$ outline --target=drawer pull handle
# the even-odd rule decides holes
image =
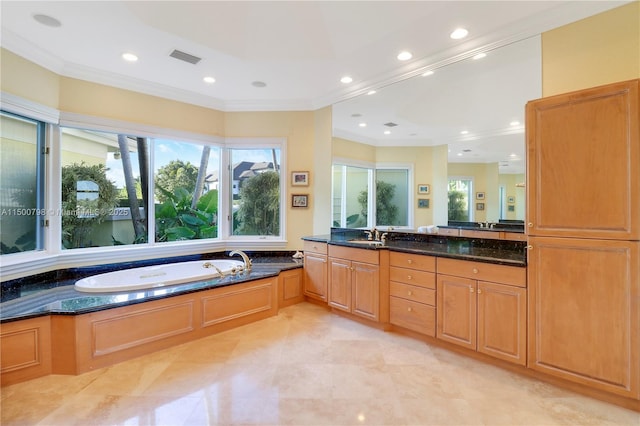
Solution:
[[[472,287],[469,288],[470,292],[470,293],[474,293],[474,288]]]
[[[412,264],[412,259],[408,259],[407,262],[410,264]]]
[[[409,306],[407,309],[408,312],[411,312],[412,310],[411,306],[410,308]]]
[[[408,280],[412,280],[412,276],[410,275],[408,275],[407,278]]]
[[[472,270],[474,274],[477,274],[479,272],[477,268],[473,268],[473,270]]]

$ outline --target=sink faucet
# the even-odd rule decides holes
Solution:
[[[233,256],[237,254],[241,256],[243,258],[244,266],[244,270],[249,271],[251,270],[252,264],[252,263],[247,254],[240,250],[234,250],[229,253],[229,256]]]

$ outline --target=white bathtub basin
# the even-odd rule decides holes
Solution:
[[[134,290],[161,287],[175,284],[198,281],[215,278],[221,276],[216,267],[224,274],[230,274],[241,269],[244,265],[242,261],[232,260],[216,259],[214,260],[202,260],[159,265],[141,267],[109,272],[84,278],[75,282],[75,289],[79,291],[96,293]]]

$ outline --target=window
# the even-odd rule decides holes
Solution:
[[[99,247],[147,242],[146,199],[143,194],[148,186],[140,170],[146,170],[148,162],[147,157],[148,143],[147,139],[124,135],[63,127],[61,131],[61,162],[62,248],[67,249]]]
[[[255,149],[251,148],[235,148],[229,149],[229,156],[230,170],[229,179],[231,188],[229,205],[231,206],[231,236],[281,236],[281,208],[282,200],[281,193],[282,189],[281,178],[281,151],[279,147]]]
[[[353,228],[380,226],[410,226],[410,203],[409,189],[410,172],[409,168],[371,168],[356,166],[334,164],[332,170],[332,210],[334,227]]]
[[[155,242],[161,242],[215,238],[219,238],[219,222],[220,148],[186,142],[159,139],[154,141],[154,170],[155,190],[154,194],[155,214]]]
[[[472,194],[472,180],[469,178],[449,178],[448,197],[448,221],[473,221],[473,213],[470,207],[473,201]]]
[[[1,254],[7,254],[38,250],[43,249],[43,221],[45,217],[44,204],[44,167],[45,123],[3,112],[0,116],[0,203]]]

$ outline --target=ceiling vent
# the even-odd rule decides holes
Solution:
[[[390,127],[394,127],[398,126],[398,124],[391,122],[387,122],[389,123],[385,123],[384,126]]]
[[[172,53],[168,56],[170,56],[176,59],[187,62],[194,65],[198,63],[202,58],[174,49]]]

